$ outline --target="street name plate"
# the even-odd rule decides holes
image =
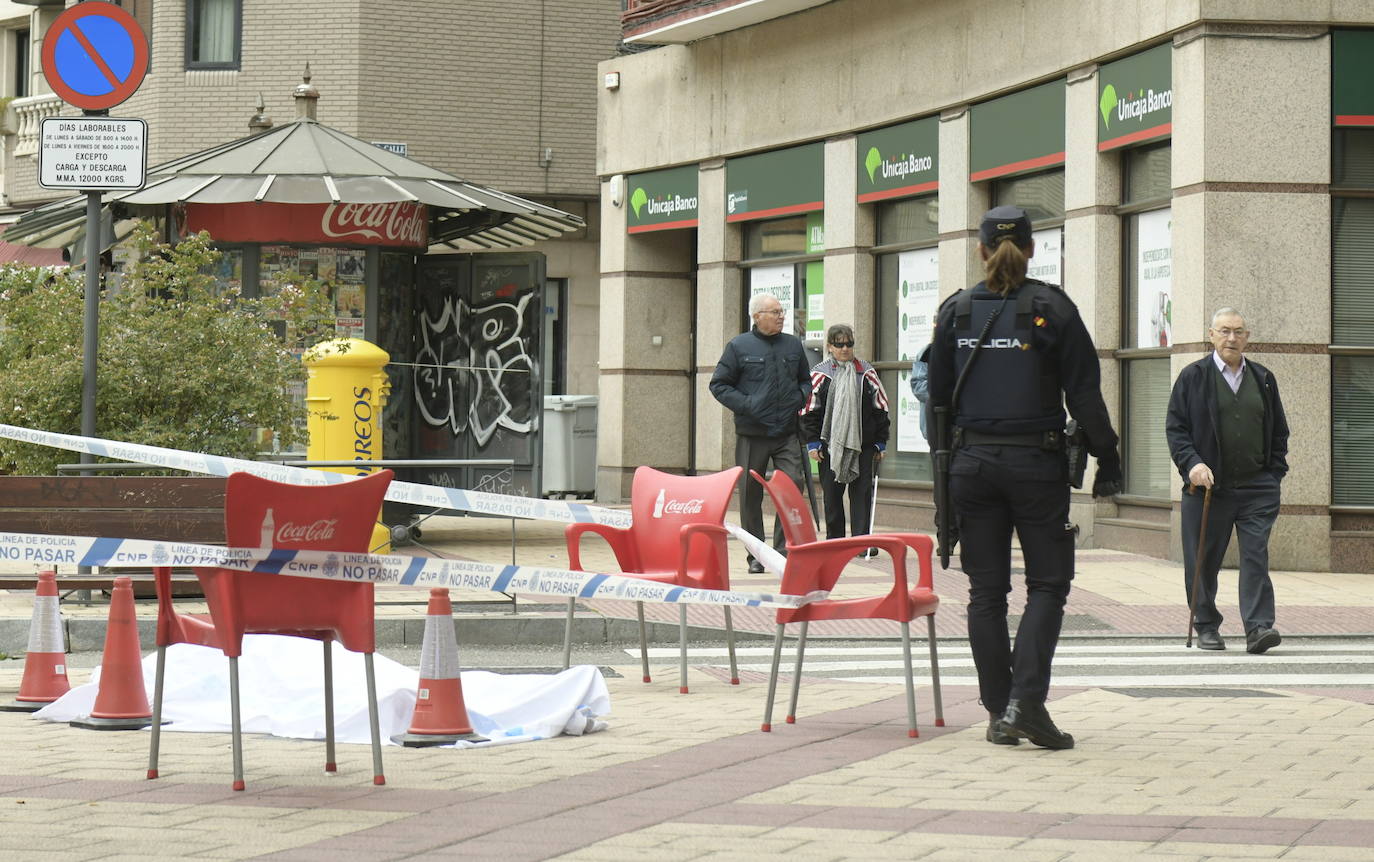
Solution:
[[[52,117],[41,120],[39,154],[39,185],[45,188],[89,190],[140,189],[145,183],[147,126],[145,120],[96,117]]]

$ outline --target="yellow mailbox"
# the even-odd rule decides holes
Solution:
[[[307,368],[307,428],[309,436],[307,459],[313,461],[356,461],[356,466],[318,468],[355,476],[369,475],[377,469],[365,463],[383,458],[383,435],[382,412],[390,386],[383,368],[390,356],[378,347],[361,339],[343,338],[321,342],[306,351],[303,360]],[[379,553],[390,553],[389,530],[379,523],[374,530],[371,545]]]

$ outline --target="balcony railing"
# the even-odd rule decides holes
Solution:
[[[58,96],[50,94],[13,99],[9,105],[9,111],[13,113],[13,125],[6,125],[6,131],[13,131],[15,138],[14,156],[35,155],[39,149],[40,127],[41,121],[46,118],[58,116],[63,108],[64,103]]]
[[[651,44],[686,43],[766,21],[826,3],[831,0],[622,0],[622,33],[625,41]]]

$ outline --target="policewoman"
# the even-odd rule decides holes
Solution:
[[[930,404],[952,418],[953,434],[948,486],[958,528],[961,565],[969,580],[968,629],[983,704],[989,713],[988,742],[1015,746],[1022,737],[1043,748],[1071,749],[1074,737],[1058,729],[1045,708],[1055,650],[1073,574],[1075,529],[1069,518],[1069,478],[1065,447],[1065,406],[1084,433],[1088,451],[1098,459],[1094,497],[1110,496],[1120,491],[1121,468],[1117,442],[1100,389],[1100,371],[1095,348],[1075,306],[1060,287],[1026,277],[1034,247],[1030,221],[1021,208],[1001,205],[983,215],[979,233],[985,280],[948,298],[940,307],[929,363]],[[1012,647],[1007,619],[1013,530],[1023,552],[1027,601]]]

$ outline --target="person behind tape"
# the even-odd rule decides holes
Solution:
[[[739,485],[741,527],[763,541],[762,485],[746,476],[750,469],[766,475],[768,466],[782,470],[801,488],[803,481],[798,415],[811,391],[809,367],[801,340],[784,331],[785,313],[777,297],[761,292],[752,297],[747,308],[753,324],[749,331],[734,337],[724,349],[708,385],[713,396],[733,413],[736,431],[736,461],[747,473]],[[775,518],[773,545],[785,554],[785,541],[780,518]],[[764,566],[749,553],[749,572],[762,574]]]
[[[930,400],[934,407],[950,409],[954,426],[949,488],[958,526],[961,565],[969,580],[968,629],[983,704],[989,713],[988,742],[1015,746],[1022,737],[1043,748],[1071,749],[1074,737],[1057,729],[1046,708],[1052,661],[1073,576],[1075,528],[1069,520],[1068,470],[1064,448],[1065,406],[1086,434],[1087,448],[1099,461],[1092,496],[1105,498],[1120,492],[1121,464],[1114,431],[1100,389],[1100,372],[1095,348],[1075,306],[1061,288],[1027,277],[1028,260],[1034,251],[1030,220],[1020,208],[1002,205],[985,213],[980,224],[980,249],[987,279],[948,298],[940,307],[929,363]],[[1023,552],[1027,600],[1012,649],[1007,621],[1013,529]]]
[[[834,324],[827,330],[826,341],[830,358],[811,368],[812,390],[802,414],[802,429],[810,457],[819,464],[820,483],[823,489],[827,540],[846,537],[844,499],[848,490],[850,535],[870,534],[875,461],[882,461],[888,439],[890,423],[887,397],[873,365],[856,357],[854,331],[848,324]]]
[[[1247,653],[1260,654],[1282,642],[1275,628],[1275,601],[1268,563],[1268,539],[1280,508],[1280,482],[1286,473],[1289,430],[1275,377],[1267,368],[1243,356],[1250,334],[1238,310],[1228,307],[1214,312],[1209,335],[1215,351],[1183,368],[1173,386],[1166,415],[1166,435],[1172,459],[1186,484],[1181,506],[1185,595],[1192,605],[1197,550],[1204,500],[1203,488],[1213,489],[1207,520],[1200,595],[1196,601],[1194,622],[1201,650],[1225,650],[1219,628],[1223,618],[1216,605],[1218,572],[1234,525],[1239,545],[1239,605],[1247,639]]]

